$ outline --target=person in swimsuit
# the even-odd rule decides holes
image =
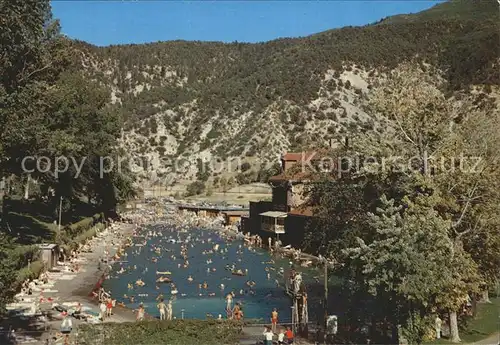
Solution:
[[[81,316],[82,311],[82,307],[81,303],[78,303],[76,308],[73,314],[74,317],[76,318],[80,318]]]
[[[104,321],[106,317],[106,306],[104,302],[105,301],[101,301],[99,306],[100,308],[100,317],[102,321]]]
[[[233,315],[234,319],[238,320],[238,321],[242,319],[243,317],[243,313],[242,311],[239,303],[238,302],[235,306],[235,308],[233,310]]]
[[[160,320],[165,320],[166,316],[166,306],[163,298],[161,298],[159,304],[158,303],[157,307],[160,313]]]
[[[111,317],[112,313],[113,303],[111,298],[109,298],[106,303],[106,309],[107,317]]]
[[[274,308],[271,314],[271,318],[272,330],[273,333],[277,333],[278,315],[277,309],[275,308]]]
[[[137,316],[136,320],[138,321],[142,321],[144,320],[145,312],[143,304],[141,303],[139,306],[139,307],[137,311]]]
[[[171,321],[173,317],[173,311],[172,300],[169,300],[166,310],[167,312],[167,320]]]

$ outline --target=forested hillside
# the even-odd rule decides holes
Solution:
[[[120,131],[122,124],[120,113],[112,105],[108,88],[82,76],[80,65],[73,64],[75,54],[71,44],[60,32],[59,22],[52,17],[49,0],[10,0],[0,2],[0,173],[1,181],[0,264],[0,317],[5,311],[5,304],[9,302],[25,280],[36,278],[44,268],[38,245],[42,243],[56,243],[68,253],[96,234],[96,224],[114,216],[118,205],[134,196],[133,175],[126,169],[114,169],[110,161],[102,162],[101,157],[118,156]]]
[[[87,75],[110,89],[113,102],[118,103],[125,122],[124,146],[130,151],[150,158],[162,178],[172,171],[158,161],[163,157],[187,157],[192,165],[186,178],[195,178],[197,160],[238,156],[247,157],[251,163],[273,161],[284,151],[325,143],[333,135],[356,131],[377,130],[377,115],[365,108],[365,104],[373,89],[380,86],[388,72],[405,61],[420,66],[432,77],[446,79],[443,90],[450,97],[454,92],[468,90],[474,85],[488,93],[500,81],[498,59],[499,26],[497,3],[492,1],[454,1],[441,4],[419,14],[391,17],[371,25],[332,30],[301,38],[280,39],[260,44],[174,41],[137,45],[97,47],[81,42],[73,42],[73,46],[80,52],[78,59]],[[261,165],[255,164],[244,180],[258,179]]]

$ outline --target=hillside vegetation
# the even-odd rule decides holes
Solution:
[[[146,44],[97,47],[81,42],[73,42],[80,53],[79,58],[87,74],[108,87],[125,120],[125,131],[121,141],[128,151],[146,157],[150,164],[148,178],[164,177],[170,174],[170,183],[179,178],[195,179],[198,168],[197,159],[207,160],[231,157],[247,157],[253,166],[247,180],[258,180],[258,171],[270,165],[282,152],[324,143],[334,134],[377,129],[377,115],[366,109],[365,104],[372,90],[383,82],[385,74],[402,63],[410,61],[427,69],[432,76],[445,78],[447,82],[443,92],[451,93],[477,85],[487,89],[499,83],[498,56],[499,29],[497,2],[493,1],[454,1],[437,5],[429,10],[416,14],[386,18],[372,25],[332,30],[301,38],[286,38],[259,44],[177,41]],[[180,174],[160,160],[181,156],[186,158],[188,167]]]

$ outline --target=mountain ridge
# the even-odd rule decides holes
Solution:
[[[468,92],[471,87],[491,89],[500,83],[498,51],[499,29],[493,9],[499,10],[496,1],[454,1],[442,3],[420,13],[386,18],[365,26],[334,29],[300,38],[283,38],[261,43],[178,41],[99,47],[74,41],[73,45],[79,53],[78,62],[87,76],[109,88],[112,102],[123,114],[124,123],[123,148],[131,154],[148,156],[154,167],[163,158],[189,157],[191,167],[176,173],[167,167],[155,168],[143,175],[153,180],[164,179],[168,174],[172,181],[195,180],[199,170],[199,160],[224,159],[228,157],[242,157],[253,164],[252,175],[228,174],[244,182],[259,179],[283,151],[323,145],[330,137],[380,128],[377,117],[366,108],[372,89],[379,87],[390,72],[402,64],[412,64],[446,80],[444,93]]]

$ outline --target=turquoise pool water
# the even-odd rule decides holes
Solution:
[[[133,246],[126,249],[127,256],[122,259],[129,262],[115,263],[108,279],[104,283],[105,290],[111,290],[114,297],[130,308],[137,308],[140,302],[143,302],[147,313],[154,316],[159,316],[156,299],[161,294],[167,299],[172,298],[174,317],[180,318],[182,314],[187,318],[206,318],[207,314],[217,317],[220,313],[225,317],[225,297],[231,290],[237,294],[233,301],[242,303],[245,318],[269,320],[272,309],[277,308],[282,323],[291,320],[291,301],[284,291],[284,279],[280,268],[286,272],[291,266],[287,259],[273,259],[268,252],[261,249],[249,249],[244,246],[242,241],[228,242],[215,233],[207,230],[192,229],[187,232],[180,232],[172,225],[157,225],[139,230]],[[169,271],[179,293],[172,297],[170,284],[156,284],[157,271]],[[184,259],[180,256],[181,242],[187,241],[189,266],[178,268],[178,264],[184,264]],[[235,276],[225,266],[234,264],[239,269],[248,270],[248,275],[243,277]],[[312,279],[315,271],[305,272],[305,280]],[[146,284],[142,287],[137,287],[134,283],[140,278]],[[247,286],[246,281],[253,281],[257,284],[252,290]],[[199,290],[199,284],[207,282],[209,288]],[[122,296],[135,296],[134,304]],[[215,245],[219,246],[217,253],[208,253]],[[151,230],[161,236],[153,237],[147,236]],[[122,267],[126,271],[121,274],[116,274]],[[161,253],[155,252],[155,247],[161,247]],[[130,290],[127,284],[134,284],[134,288]],[[187,281],[189,276],[193,278],[192,282]],[[224,289],[219,288],[224,283]],[[157,261],[153,262],[154,257]]]

